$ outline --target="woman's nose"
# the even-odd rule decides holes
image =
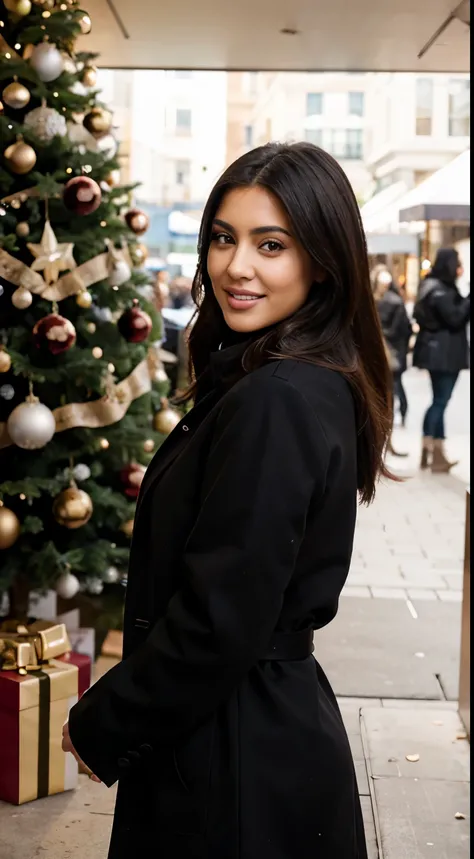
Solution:
[[[232,280],[237,281],[241,279],[249,280],[253,278],[255,273],[251,257],[250,252],[242,246],[235,246],[234,252],[228,266],[228,273]]]

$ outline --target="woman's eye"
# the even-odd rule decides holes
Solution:
[[[230,236],[224,233],[213,233],[211,237],[211,240],[221,245],[231,243],[232,240]]]
[[[261,248],[266,250],[270,252],[275,252],[283,250],[283,246],[280,242],[273,240],[266,240],[261,246]]]

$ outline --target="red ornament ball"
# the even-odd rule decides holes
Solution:
[[[95,211],[101,203],[102,193],[98,183],[89,177],[85,176],[78,176],[69,180],[64,187],[63,192],[63,202],[67,209],[77,215],[87,215]]]
[[[141,235],[146,232],[149,227],[149,218],[144,211],[137,209],[130,209],[125,215],[125,220],[129,228],[137,235]]]
[[[53,355],[58,355],[66,351],[73,346],[76,340],[76,332],[74,327],[70,320],[55,313],[52,313],[38,321],[33,329],[33,341],[36,348],[46,351]]]
[[[132,307],[124,312],[118,321],[117,326],[120,333],[129,343],[139,343],[147,339],[150,334],[152,327],[152,320],[148,313],[137,307]]]
[[[141,484],[143,480],[146,470],[145,466],[136,463],[132,463],[122,469],[120,473],[120,478],[125,487],[124,491],[127,496],[131,498],[137,498],[139,494]]]

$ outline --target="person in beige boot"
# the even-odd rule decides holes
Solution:
[[[422,448],[420,467],[424,469],[431,467],[432,472],[447,473],[456,463],[447,458],[444,447],[445,436],[444,415],[460,371],[469,367],[469,350],[467,338],[467,325],[470,313],[470,296],[462,297],[455,282],[462,275],[463,270],[457,251],[453,248],[445,248],[438,251],[433,269],[421,285],[414,310],[414,316],[420,328],[415,345],[413,361],[414,366],[429,371],[432,386],[433,398],[424,418]]]

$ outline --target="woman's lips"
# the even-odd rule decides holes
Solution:
[[[226,295],[228,303],[232,309],[239,310],[247,310],[255,306],[264,297],[256,294],[240,292],[233,292],[226,290]]]

